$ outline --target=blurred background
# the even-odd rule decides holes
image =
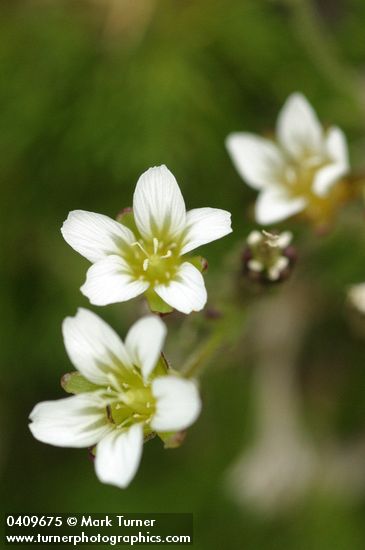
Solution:
[[[290,220],[279,227],[293,231],[299,258],[292,280],[274,289],[258,290],[240,283],[240,250],[249,231],[255,226],[252,213],[255,193],[239,179],[224,148],[224,138],[232,131],[271,132],[279,109],[292,91],[303,91],[325,123],[337,123],[348,136],[352,165],[359,174],[365,167],[365,77],[363,28],[365,4],[362,0],[281,0],[2,0],[0,6],[0,168],[3,257],[1,264],[1,306],[0,467],[3,512],[194,512],[195,548],[329,550],[364,550],[365,540],[365,320],[346,306],[347,286],[365,280],[365,225],[361,200],[346,207],[330,230],[321,235],[308,225]],[[165,162],[181,185],[188,208],[208,206],[230,209],[235,233],[203,249],[210,263],[206,278],[210,297],[209,308],[219,308],[232,285],[242,301],[242,316],[231,330],[240,336],[212,357],[201,380],[204,409],[180,450],[165,450],[157,438],[145,445],[141,467],[131,486],[124,491],[98,483],[86,450],[54,448],[33,440],[27,426],[28,413],[37,402],[65,396],[59,384],[62,374],[73,370],[62,345],[61,324],[64,317],[89,304],[79,291],[89,264],[64,242],[59,229],[70,210],[79,208],[115,216],[123,207],[130,206],[135,183],[143,170]],[[198,337],[215,321],[200,314],[187,320],[176,314],[166,319],[169,329],[167,354],[177,370]],[[123,336],[129,326],[144,310],[143,304],[136,301],[95,310]]]

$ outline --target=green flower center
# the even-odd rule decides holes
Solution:
[[[122,377],[118,376],[114,373],[110,374],[110,378],[111,384],[105,390],[104,398],[107,403],[106,408],[106,412],[108,420],[115,425],[116,428],[126,428],[137,422],[142,422],[147,425],[155,411],[156,402],[152,392],[150,384],[145,384],[139,372],[139,369],[136,368],[132,371],[128,369],[128,373],[124,372]]]
[[[181,263],[180,252],[181,247],[175,242],[165,242],[154,237],[151,242],[140,239],[134,243],[124,252],[124,256],[130,267],[135,278],[141,280],[149,282],[151,285],[166,284],[175,277],[177,270]]]
[[[165,358],[161,354],[147,382],[144,381],[140,367],[136,366],[126,367],[116,356],[110,357],[111,362],[99,365],[109,380],[109,385],[98,385],[87,380],[82,374],[77,371],[64,375],[60,383],[66,392],[74,395],[78,394],[95,392],[98,396],[100,405],[106,408],[104,421],[110,422],[116,428],[126,429],[135,423],[143,423],[145,435],[149,435],[153,433],[149,425],[150,421],[156,410],[156,400],[152,392],[152,381],[157,377],[166,376],[169,368]]]

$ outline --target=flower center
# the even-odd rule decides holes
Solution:
[[[318,197],[314,192],[313,187],[314,180],[317,172],[324,167],[331,164],[331,159],[320,155],[316,155],[308,152],[306,155],[304,152],[300,161],[288,163],[284,175],[285,185],[290,195],[294,197],[303,197],[307,199],[309,203],[317,201]]]
[[[109,375],[111,384],[105,390],[104,398],[106,403],[106,414],[109,421],[114,424],[116,428],[126,428],[137,422],[142,422],[147,425],[155,411],[155,399],[152,393],[150,385],[145,385],[139,373],[135,370],[131,373],[130,380],[126,383],[124,375],[122,382],[114,373]]]
[[[168,283],[175,275],[180,263],[179,247],[177,243],[173,242],[166,243],[154,237],[151,242],[146,242],[141,239],[133,243],[127,252],[127,260],[132,269],[135,278],[149,282],[154,285]]]

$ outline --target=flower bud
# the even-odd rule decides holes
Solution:
[[[278,233],[254,230],[248,235],[246,243],[246,247],[243,254],[243,260],[244,272],[251,280],[264,283],[268,282],[272,283],[281,281],[287,279],[296,260],[296,253],[294,248],[290,244],[292,239],[292,235],[289,231]]]

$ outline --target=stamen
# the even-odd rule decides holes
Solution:
[[[140,242],[137,241],[133,243],[132,242],[131,246],[138,246],[140,249],[146,256],[148,259],[149,255],[148,252],[147,252]]]
[[[116,376],[112,373],[107,373],[107,376],[111,382],[113,387],[115,388],[119,391],[123,393],[123,390]],[[108,388],[107,392],[112,390]]]
[[[110,422],[114,423],[114,420],[113,419],[110,405],[107,405],[106,407],[107,417]]]
[[[168,250],[166,254],[162,256],[161,255],[161,259],[165,259],[171,257],[172,255],[172,251],[170,250]]]
[[[153,248],[154,254],[156,254],[158,250],[159,246],[159,242],[157,238],[155,236],[153,239]]]
[[[118,424],[117,428],[122,428],[129,423],[130,419],[131,418],[127,418],[124,420],[119,424]]]
[[[149,260],[147,257],[143,262],[143,270],[146,271],[147,271],[149,264]]]

